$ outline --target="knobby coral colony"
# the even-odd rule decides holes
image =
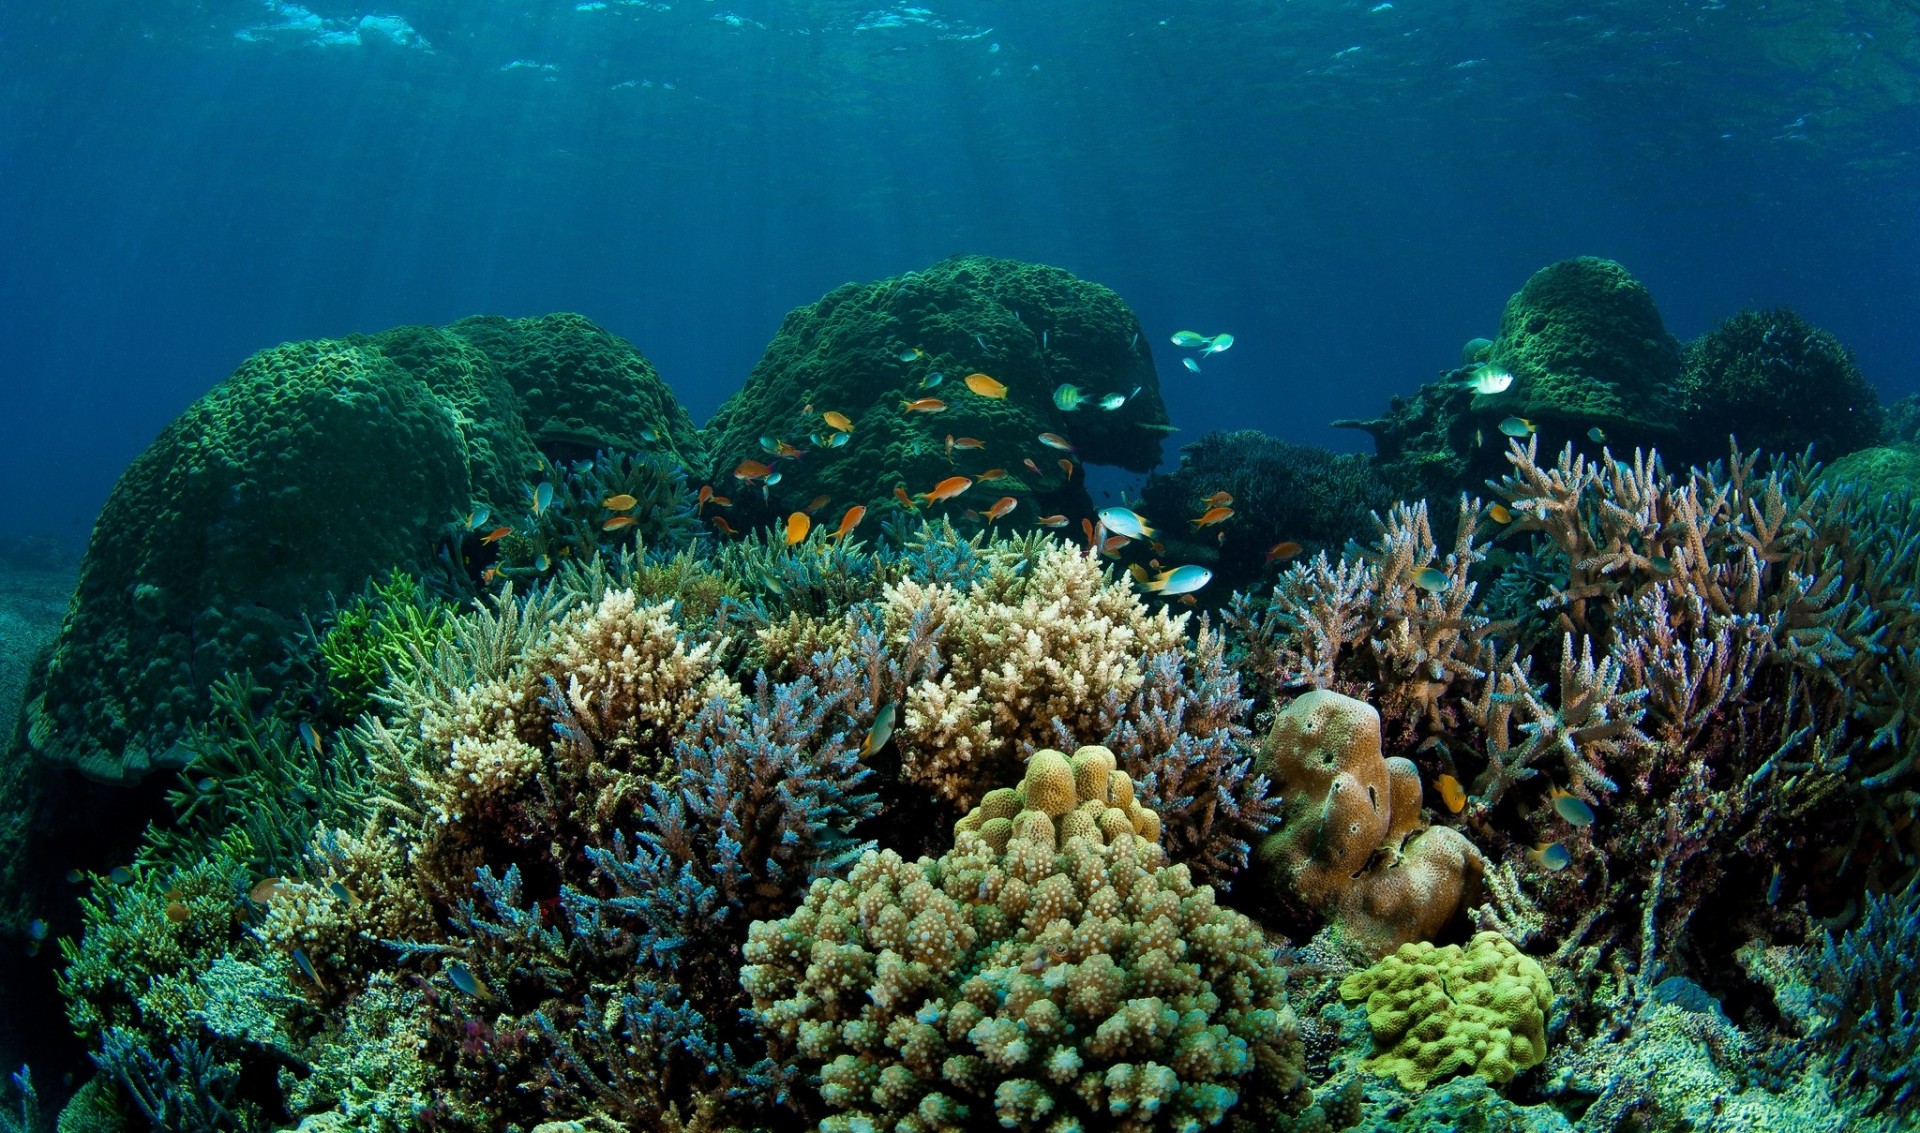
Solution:
[[[1220,627],[1146,600],[1092,556],[1043,534],[989,541],[930,524],[884,545],[702,544],[685,483],[609,461],[508,547],[502,593],[457,613],[392,579],[335,634],[335,703],[362,696],[371,711],[315,729],[307,702],[231,681],[173,800],[179,814],[129,869],[90,879],[85,932],[62,943],[70,1018],[101,1070],[68,1106],[76,1128],[457,1129],[826,1128],[830,1130],[1324,1128],[1359,1119],[1361,1073],[1376,1097],[1473,1073],[1517,1099],[1677,1126],[1692,1101],[1607,1077],[1654,1013],[1687,1010],[1774,1052],[1735,1086],[1842,1082],[1854,1119],[1895,1122],[1912,1107],[1920,1038],[1897,959],[1915,940],[1920,674],[1920,516],[1910,502],[1856,496],[1797,459],[1763,470],[1752,456],[1672,474],[1650,453],[1593,460],[1514,445],[1493,506],[1463,499],[1450,549],[1437,544],[1423,502],[1389,510],[1371,546],[1293,564],[1267,595],[1236,594]],[[595,551],[600,499],[652,492],[645,550]],[[1374,1048],[1340,1056],[1336,988],[1369,1002]],[[1286,799],[1256,769],[1301,785]]]

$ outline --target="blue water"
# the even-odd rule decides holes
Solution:
[[[1455,361],[1462,340],[1494,332],[1502,303],[1539,266],[1576,253],[1616,258],[1648,284],[1675,334],[1691,338],[1744,306],[1786,304],[1839,335],[1888,397],[1920,389],[1920,15],[1903,4],[1142,2],[741,3],[335,3],[13,0],[0,27],[0,529],[83,535],[116,474],[175,414],[254,350],[282,341],[490,314],[579,310],[638,344],[701,421],[743,380],[785,312],[842,282],[890,276],[961,250],[1049,262],[1116,288],[1160,341],[1176,329],[1235,333],[1238,345],[1194,377],[1159,350],[1170,413],[1187,439],[1210,427],[1251,424],[1290,439],[1360,449],[1367,438],[1325,426],[1332,417],[1370,415]]]

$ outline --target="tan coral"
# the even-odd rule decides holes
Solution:
[[[1485,859],[1465,837],[1449,827],[1426,828],[1420,812],[1421,784],[1418,771],[1407,759],[1382,757],[1379,714],[1364,702],[1327,690],[1315,690],[1299,697],[1278,714],[1256,762],[1256,771],[1267,774],[1284,801],[1283,825],[1256,847],[1256,858],[1303,902],[1337,922],[1348,938],[1370,954],[1382,956],[1402,944],[1432,937],[1460,910],[1470,884],[1484,869]]]
[[[1130,780],[1115,768],[1116,756],[1106,747],[1086,744],[1069,757],[1054,749],[1040,749],[1029,760],[1026,774],[1018,788],[990,790],[979,805],[955,823],[955,833],[978,832],[999,852],[1004,852],[1010,840],[1041,842],[1059,849],[1075,836],[1106,844],[1128,835],[1158,843],[1161,829],[1159,816],[1133,799]],[[1113,789],[1117,783],[1125,783],[1125,806],[1109,804],[1121,794]]]

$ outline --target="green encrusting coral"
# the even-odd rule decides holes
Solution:
[[[1546,1055],[1545,1016],[1554,996],[1542,966],[1495,932],[1480,932],[1463,951],[1457,944],[1439,948],[1428,942],[1409,943],[1366,970],[1347,977],[1339,987],[1343,999],[1365,1001],[1377,1052],[1363,1064],[1371,1072],[1397,1077],[1407,1088],[1420,1089],[1458,1074],[1477,1074],[1499,1084],[1510,1081],[1518,1072],[1542,1062]]]
[[[950,258],[925,269],[869,284],[848,284],[789,314],[742,388],[708,424],[720,492],[740,487],[730,473],[744,459],[773,463],[760,438],[789,442],[806,455],[776,462],[781,481],[767,490],[774,513],[783,515],[824,494],[840,506],[881,503],[897,484],[917,494],[948,477],[1001,468],[1005,477],[977,483],[952,509],[983,508],[1004,495],[1021,500],[1015,524],[1047,512],[1089,512],[1081,477],[1057,464],[1066,454],[1039,441],[1041,432],[1058,433],[1078,449],[1070,457],[1145,472],[1158,463],[1167,422],[1150,351],[1137,319],[1115,292],[1057,268],[978,256]],[[964,379],[978,371],[1005,385],[1004,400],[970,392]],[[1071,412],[1057,408],[1052,394],[1062,384],[1078,386],[1091,400]],[[826,412],[842,413],[853,423],[841,447],[834,447]],[[943,412],[912,411],[901,404],[926,397],[945,403]],[[1121,409],[1106,411],[1091,402],[1110,393],[1127,397]],[[947,436],[983,441],[983,447],[947,450]]]

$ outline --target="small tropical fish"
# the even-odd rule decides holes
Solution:
[[[1097,535],[1097,528],[1092,520],[1083,517],[1081,524],[1082,530],[1087,542],[1089,549],[1098,550],[1100,545]]]
[[[1183,330],[1175,333],[1171,340],[1174,346],[1184,348],[1197,348],[1209,345],[1212,340],[1207,336],[1201,335],[1195,332]]]
[[[984,449],[984,441],[971,437],[954,437],[949,434],[950,447],[954,449],[967,450],[979,450]]]
[[[987,470],[979,474],[976,478],[980,482],[1004,479],[1007,474],[1003,468],[996,467]]]
[[[657,442],[659,439],[659,433],[655,430],[651,428],[643,428],[640,432],[641,439],[648,442]]]
[[[543,573],[550,569],[552,564],[550,556],[546,552],[541,552],[536,557],[534,563],[534,567],[536,571]]]
[[[1535,425],[1529,420],[1517,417],[1507,417],[1498,423],[1498,430],[1504,435],[1516,438],[1522,438],[1532,435],[1535,431]]]
[[[1055,514],[1040,517],[1035,521],[1038,526],[1050,528],[1064,528],[1069,523],[1066,516],[1059,514]]]
[[[1007,396],[1008,386],[983,373],[976,372],[967,376],[964,380],[970,391],[987,399],[1003,399]]]
[[[1124,535],[1115,534],[1107,537],[1100,545],[1100,554],[1105,557],[1115,557],[1120,550],[1132,542],[1132,539]]]
[[[304,976],[323,992],[327,990],[325,985],[318,975],[311,961],[305,952],[298,948],[291,950],[290,956],[296,967]]]
[[[849,434],[842,432],[832,434],[828,439],[824,447],[833,448],[843,447],[848,442]]]
[[[825,494],[821,494],[813,499],[804,510],[808,516],[812,516],[831,502],[831,497]]]
[[[1654,573],[1664,576],[1671,575],[1673,571],[1673,565],[1670,559],[1664,556],[1655,555],[1649,558],[1649,564]]]
[[[853,430],[853,423],[846,415],[837,411],[829,411],[823,414],[823,421],[833,429],[843,433]]]
[[[775,439],[774,446],[771,451],[775,456],[783,458],[796,458],[804,455],[805,451],[781,439]]]
[[[1193,358],[1189,357],[1181,359],[1183,366],[1192,372],[1197,373],[1201,372],[1201,368]]]
[[[790,514],[786,522],[784,540],[786,545],[792,546],[801,542],[806,538],[811,526],[811,519],[805,512],[797,511]]]
[[[1467,799],[1466,792],[1457,778],[1450,774],[1442,773],[1435,781],[1435,786],[1444,804],[1450,813],[1457,814],[1463,810]]]
[[[128,885],[135,879],[133,874],[126,866],[117,866],[108,872],[108,879],[113,883],[119,885]]]
[[[1473,368],[1462,385],[1479,395],[1492,395],[1504,392],[1511,387],[1515,379],[1512,373],[1489,363],[1483,363]]]
[[[1067,480],[1071,480],[1075,466],[1071,460],[1063,457],[1058,460],[1057,463]]]
[[[324,754],[324,740],[308,720],[300,720],[297,729],[302,743],[308,750],[317,754]]]
[[[715,494],[710,496],[709,502],[718,507],[731,507],[732,503],[731,498]]]
[[[914,501],[907,493],[904,487],[897,485],[893,491],[894,496],[904,505],[910,510],[917,510],[917,506]]]
[[[936,413],[943,412],[948,408],[945,402],[939,399],[931,397],[925,397],[917,399],[903,400],[901,404],[902,411],[915,412]]]
[[[1202,502],[1210,506],[1229,506],[1235,501],[1231,493],[1221,490],[1205,498]]]
[[[939,386],[943,381],[945,376],[944,372],[935,370],[924,378],[921,383],[921,389],[930,389]]]
[[[1108,507],[1097,511],[1097,518],[1107,531],[1127,536],[1131,539],[1151,539],[1156,533],[1143,517],[1126,507]]]
[[[84,874],[79,869],[75,868],[67,871],[65,875],[65,880],[70,884],[79,884],[84,878]]]
[[[1043,475],[1040,467],[1030,458],[1024,458],[1023,463],[1026,468],[1036,476]]]
[[[477,999],[492,999],[492,991],[479,977],[463,964],[456,961],[447,965],[446,970],[450,983],[458,990],[464,994]]]
[[[1771,876],[1766,893],[1766,903],[1770,906],[1776,905],[1781,895],[1782,887],[1782,872],[1779,863],[1774,863]]]
[[[927,492],[917,494],[918,498],[925,499],[928,503],[937,502],[955,497],[969,489],[973,482],[969,477],[955,476],[944,479]]]
[[[710,524],[723,535],[734,536],[738,533],[723,516],[709,517]]]
[[[329,892],[337,899],[353,907],[359,907],[362,903],[360,896],[342,882],[335,880],[328,885]]]
[[[1605,443],[1606,436],[1603,430],[1599,426],[1595,426],[1589,429],[1586,434],[1589,439],[1595,443],[1600,444]]]
[[[1167,596],[1189,594],[1200,589],[1210,581],[1212,574],[1208,568],[1197,565],[1183,565],[1163,572],[1149,580],[1139,583],[1145,590]]]
[[[1051,448],[1070,453],[1078,452],[1074,445],[1065,438],[1057,434],[1049,432],[1042,432],[1038,437],[1041,443]]]
[[[990,523],[1002,517],[1016,508],[1018,500],[1012,496],[1004,496],[997,500],[984,513],[986,521]]]
[[[1139,330],[1135,330],[1131,336],[1129,346],[1130,351],[1137,350],[1140,334]]]
[[[1085,394],[1081,388],[1070,383],[1062,383],[1053,392],[1053,401],[1057,408],[1063,411],[1074,411],[1085,399]]]
[[[601,505],[606,509],[618,512],[628,511],[637,505],[637,498],[631,494],[623,493],[604,498]]]
[[[900,362],[911,362],[925,356],[925,351],[917,347],[913,347],[901,351],[896,357]]]
[[[845,512],[837,527],[828,537],[835,540],[840,540],[853,531],[863,519],[867,510],[864,505],[854,505]]]
[[[1300,554],[1303,549],[1299,543],[1292,541],[1282,541],[1272,546],[1266,553],[1264,561],[1268,563],[1289,559]]]
[[[512,532],[512,528],[504,525],[495,528],[482,536],[480,541],[484,544],[490,544],[498,541]]]
[[[1041,344],[1043,353],[1048,347],[1048,331],[1043,328],[1041,335]]]
[[[606,532],[610,532],[637,525],[638,520],[632,515],[616,515],[604,521],[601,529]]]
[[[702,485],[697,492],[696,513],[715,498],[712,490],[711,485]]]
[[[1579,828],[1590,826],[1595,821],[1595,813],[1589,804],[1570,793],[1556,786],[1550,788],[1550,797],[1554,811],[1570,825]]]
[[[736,478],[748,481],[760,480],[766,478],[772,470],[770,466],[748,458],[737,465],[733,473]]]
[[[1201,351],[1202,357],[1223,352],[1230,348],[1235,342],[1233,334],[1224,333],[1211,337]]]
[[[1196,529],[1215,525],[1223,522],[1234,514],[1234,509],[1229,506],[1218,505],[1210,508],[1202,515],[1189,521]]]
[[[45,919],[35,918],[28,924],[28,935],[30,939],[36,942],[45,940],[49,933],[49,927]]]
[[[1097,403],[1102,410],[1112,411],[1120,409],[1126,404],[1127,396],[1119,393],[1110,393],[1101,397]]]
[[[893,731],[897,710],[896,703],[889,701],[878,710],[875,720],[868,732],[859,754],[862,759],[870,757],[881,749],[889,740]]]
[[[1446,572],[1438,568],[1429,566],[1415,573],[1412,580],[1415,586],[1428,591],[1439,592],[1448,589],[1451,580]]]
[[[484,505],[479,505],[465,516],[463,521],[466,530],[476,530],[485,525],[490,517],[490,509]]]
[[[1527,857],[1551,872],[1558,872],[1565,869],[1570,864],[1571,854],[1563,843],[1556,841],[1548,843],[1542,843],[1527,851]]]
[[[1504,525],[1512,522],[1514,517],[1510,509],[1498,502],[1489,506],[1488,515],[1496,522]]]
[[[540,485],[530,490],[530,499],[532,511],[537,515],[543,513],[551,504],[554,490],[551,481],[543,481]]]
[[[980,349],[984,351],[989,348],[982,334],[974,333],[974,337]]]

